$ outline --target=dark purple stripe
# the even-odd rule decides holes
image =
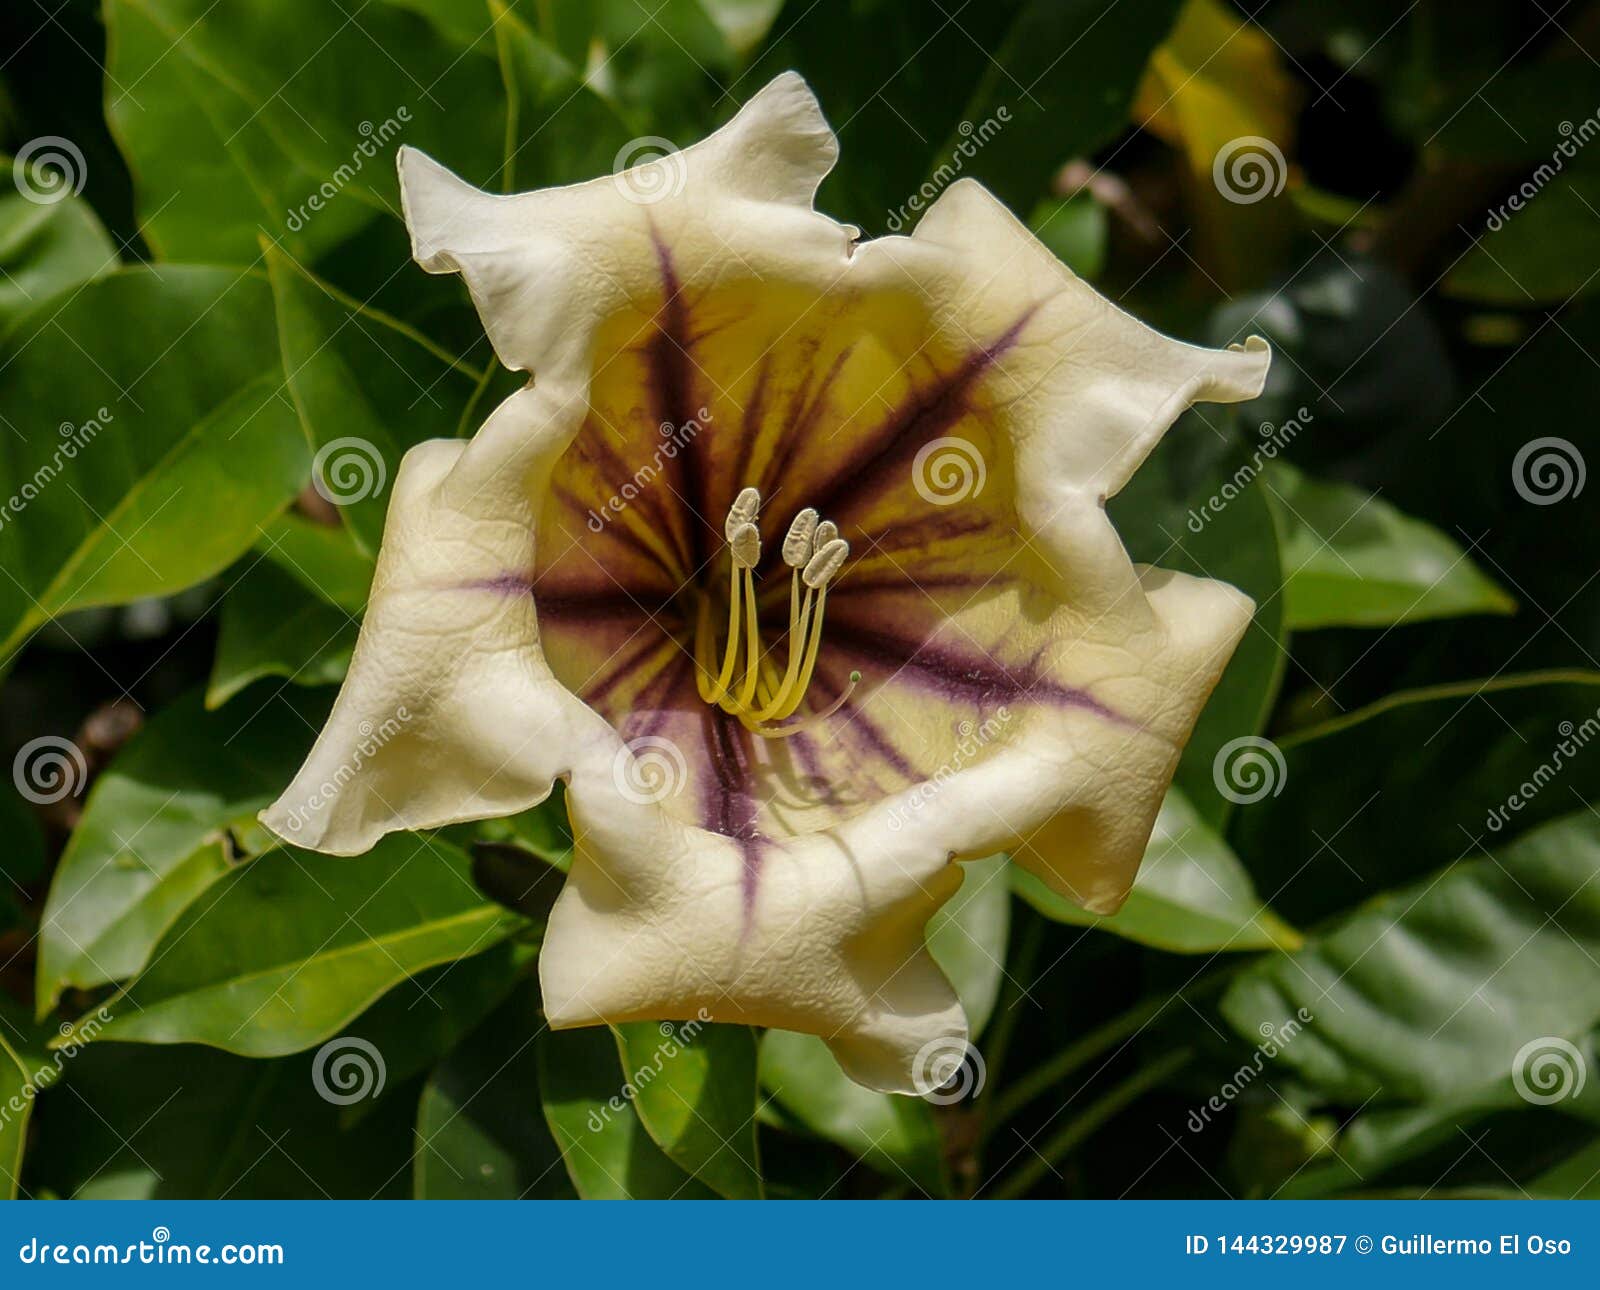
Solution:
[[[693,373],[690,352],[693,342],[688,329],[688,309],[669,249],[653,225],[651,231],[664,298],[656,315],[657,331],[644,348],[657,421],[679,428],[694,418]],[[688,531],[687,568],[700,569],[713,551],[720,521],[709,516],[705,459],[699,435],[688,439],[672,460],[676,489]]]
[[[825,632],[829,645],[861,660],[863,666],[874,668],[937,693],[947,701],[983,705],[991,703],[1032,701],[1082,709],[1119,724],[1132,723],[1082,689],[1061,686],[1032,665],[1021,674],[990,658],[964,656],[955,650],[925,642],[910,642],[880,630],[841,620],[842,616],[830,615]]]
[[[926,389],[915,388],[840,466],[809,503],[827,516],[840,517],[877,490],[905,483],[902,467],[908,468],[918,449],[947,430],[970,410],[969,396],[979,379],[1015,343],[1037,307],[1032,306],[992,343],[977,350]]]

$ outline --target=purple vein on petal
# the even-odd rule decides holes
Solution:
[[[1119,724],[1132,724],[1127,718],[1080,688],[1063,686],[1031,665],[1020,673],[991,658],[968,657],[955,650],[928,642],[907,641],[890,633],[830,617],[828,627],[829,645],[861,660],[863,664],[891,674],[894,678],[932,691],[948,701],[981,704],[992,702],[1038,702],[1083,710]]]
[[[922,445],[946,432],[971,410],[970,396],[979,379],[1014,345],[1036,309],[1036,305],[1025,312],[993,342],[972,352],[957,366],[928,385],[914,388],[875,430],[864,437],[862,448],[848,455],[821,490],[814,504],[823,514],[842,515],[873,490],[903,482],[899,473],[890,468],[902,464],[908,466]]]
[[[695,417],[691,348],[695,342],[689,333],[687,304],[669,249],[653,225],[651,231],[664,298],[657,314],[657,331],[643,347],[658,424],[667,424],[678,430]],[[715,535],[714,521],[707,513],[706,482],[702,447],[698,436],[687,438],[673,460],[676,491],[687,512],[685,518],[689,528],[689,569],[701,568],[712,551],[708,538]]]

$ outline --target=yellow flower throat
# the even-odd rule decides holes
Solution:
[[[787,665],[781,675],[761,647],[753,571],[761,556],[757,519],[761,498],[756,488],[744,488],[733,504],[723,527],[731,558],[727,632],[720,669],[715,671],[716,632],[709,596],[700,596],[695,636],[696,679],[701,698],[733,715],[752,733],[768,738],[788,737],[829,717],[847,701],[861,676],[852,671],[848,686],[828,708],[790,725],[771,724],[786,721],[797,710],[812,682],[820,646],[827,589],[849,555],[849,544],[838,536],[837,527],[810,508],[800,511],[791,524],[782,547],[783,560],[791,569],[790,611]],[[737,678],[741,653],[744,661],[742,677]]]

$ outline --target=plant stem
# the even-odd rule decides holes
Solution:
[[[1143,1068],[1102,1095],[1048,1139],[1006,1182],[991,1193],[992,1199],[1016,1199],[1030,1192],[1058,1162],[1128,1105],[1186,1065],[1193,1056],[1193,1050],[1185,1048],[1169,1054]]]

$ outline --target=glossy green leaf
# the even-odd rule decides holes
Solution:
[[[1004,968],[1010,924],[1010,891],[1007,884],[1007,857],[1000,855],[962,864],[963,885],[928,923],[927,941],[930,953],[958,992],[973,1038],[982,1033],[994,1009],[1005,974]]]
[[[654,1141],[676,1164],[724,1197],[732,1199],[760,1199],[763,1193],[756,1129],[757,1091],[757,1044],[750,1027],[691,1022],[627,1023],[613,1027],[626,1082],[637,1091],[632,1101],[639,1118]]]
[[[286,381],[308,438],[317,449],[312,480],[322,496],[336,503],[357,544],[368,553],[376,553],[395,475],[405,449],[422,440],[456,435],[465,409],[478,392],[480,372],[450,356],[410,327],[351,300],[308,274],[275,248],[267,251]]]
[[[185,909],[230,866],[224,832],[272,802],[300,764],[327,709],[327,698],[288,694],[260,697],[215,714],[203,710],[199,694],[191,692],[156,714],[97,779],[55,874],[40,928],[36,996],[41,1016],[67,988],[87,989],[128,978],[145,966],[153,947]]]
[[[334,858],[288,848],[267,853],[228,874],[205,898],[190,907],[156,947],[149,967],[108,1006],[112,1016],[94,1039],[155,1043],[203,1043],[248,1056],[278,1056],[309,1047],[334,1035],[397,983],[428,967],[486,951],[524,925],[522,919],[485,899],[472,883],[469,858],[452,846],[418,834],[391,835],[360,858]]]
[[[336,684],[345,678],[360,622],[347,611],[306,590],[302,583],[268,560],[253,554],[253,563],[232,586],[221,607],[217,650],[204,700],[208,708],[218,708],[250,684],[264,677],[281,677],[294,684],[309,687]]]
[[[0,531],[0,559],[11,576],[0,582],[0,657],[8,657],[45,618],[85,606],[121,603],[180,590],[222,570],[257,539],[261,524],[284,508],[306,479],[310,455],[283,393],[267,287],[258,277],[218,268],[123,269],[82,288],[66,306],[25,316],[0,346],[6,379],[0,386],[0,422],[20,430],[0,437],[0,493],[12,495]]]
[[[1583,1039],[1600,1021],[1600,894],[1593,880],[1600,867],[1600,817],[1585,807],[1522,836],[1490,856],[1464,860],[1434,877],[1381,895],[1319,933],[1293,956],[1268,959],[1239,977],[1229,988],[1221,1008],[1236,1030],[1256,1042],[1269,1024],[1281,1030],[1298,1015],[1313,1019],[1281,1046],[1280,1060],[1331,1098],[1359,1104],[1367,1099],[1433,1101],[1476,1092],[1486,1080],[1509,1089],[1516,1074],[1543,1090],[1528,1046],[1552,1038],[1567,1044]]]
[[[823,1041],[814,1036],[770,1029],[762,1038],[760,1049],[760,1082],[787,1114],[814,1134],[844,1149],[897,1185],[905,1185],[912,1193],[938,1197],[947,1193],[939,1136],[929,1104],[920,1099],[875,1092],[854,1083],[845,1075]]]
[[[1298,732],[1259,752],[1270,762],[1274,751],[1283,759],[1234,815],[1228,838],[1275,909],[1295,924],[1308,925],[1421,876],[1572,809],[1575,801],[1600,798],[1600,759],[1582,747],[1600,731],[1600,675],[1573,672],[1535,674],[1404,692],[1332,722]]]
[[[1352,486],[1313,480],[1282,461],[1268,466],[1264,487],[1277,515],[1285,581],[1286,625],[1291,630],[1338,626],[1379,626],[1476,613],[1513,613],[1516,602],[1478,567],[1455,540],[1431,525],[1408,516],[1378,496]]]
[[[706,1199],[716,1194],[673,1162],[649,1137],[627,1092],[615,1038],[605,1027],[593,1027],[561,1032],[544,1031],[537,1040],[539,1092],[545,1116],[575,1189],[584,1199]]]
[[[10,163],[0,163],[0,335],[18,318],[48,298],[115,269],[118,259],[116,247],[87,202],[68,193],[48,202],[31,200],[15,189]]]
[[[1038,912],[1056,921],[1078,926],[1094,927],[1152,947],[1180,953],[1204,953],[1297,947],[1299,935],[1263,905],[1242,865],[1226,841],[1205,822],[1177,788],[1165,797],[1133,889],[1121,911],[1111,918],[1092,915],[1048,889],[1038,878],[1016,866],[1010,870],[1012,888]]]
[[[400,215],[393,154],[402,142],[420,146],[484,183],[499,163],[500,84],[488,39],[465,51],[420,15],[390,4],[368,4],[355,14],[323,0],[246,0],[219,6],[206,0],[112,0],[106,5],[109,45],[106,115],[133,173],[145,237],[163,258],[232,263],[256,263],[258,232],[265,232],[303,258],[318,256],[372,219]],[[488,33],[487,11],[478,30]]]
[[[528,986],[517,993],[439,1062],[426,1083],[418,1106],[413,1188],[417,1199],[567,1199],[575,1194],[540,1106],[535,1037],[542,1024],[536,990]]]

